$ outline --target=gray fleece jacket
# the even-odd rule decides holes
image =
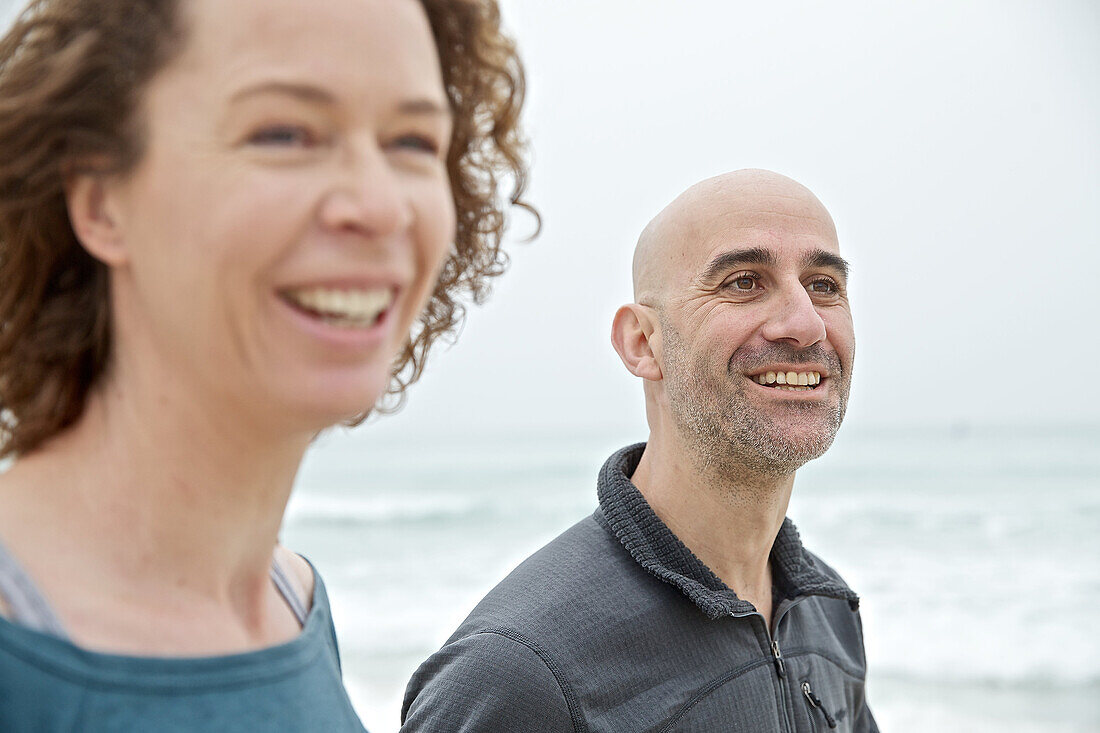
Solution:
[[[442,648],[421,665],[408,684],[402,711],[403,733],[676,732],[808,733],[815,731],[878,732],[864,696],[865,660],[857,597],[831,568],[803,548],[792,522],[785,520],[772,549],[775,636],[755,608],[741,599],[692,554],[659,519],[630,480],[645,444],[617,451],[604,465],[598,482],[599,508],[525,561],[485,597]]]

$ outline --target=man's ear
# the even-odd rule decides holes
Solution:
[[[620,306],[614,317],[611,335],[612,344],[627,369],[636,376],[653,381],[661,380],[663,375],[653,349],[655,337],[660,337],[653,309],[636,303]]]
[[[110,179],[107,175],[91,172],[73,172],[66,176],[65,193],[70,222],[77,239],[92,256],[109,266],[119,266],[128,261],[117,214],[113,209]]]

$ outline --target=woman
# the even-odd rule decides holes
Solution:
[[[323,585],[307,561],[277,546],[279,527],[299,462],[318,430],[361,419],[385,393],[397,398],[420,374],[430,345],[462,319],[458,296],[483,297],[486,279],[503,270],[501,180],[512,179],[511,202],[521,205],[526,172],[517,129],[523,74],[490,0],[35,0],[0,45],[0,456],[16,459],[0,482],[0,719],[1,730],[361,730],[343,689]]]

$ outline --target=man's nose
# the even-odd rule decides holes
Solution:
[[[346,156],[340,167],[336,182],[329,191],[324,201],[321,216],[325,226],[338,231],[353,231],[369,237],[389,236],[407,229],[413,221],[413,210],[400,174],[391,164],[383,150],[373,146]]]
[[[815,307],[809,293],[800,283],[790,289],[790,292],[781,294],[775,302],[775,309],[765,324],[763,331],[764,337],[770,341],[786,341],[800,348],[806,348],[826,339],[826,330],[825,323]]]

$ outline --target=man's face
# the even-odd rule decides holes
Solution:
[[[845,412],[854,353],[854,332],[847,294],[847,266],[841,258],[834,226],[819,202],[803,190],[768,185],[704,208],[703,216],[683,229],[663,303],[657,306],[661,335],[659,346],[666,409],[705,465],[720,465],[728,460],[757,472],[787,473],[824,452],[831,444]]]

